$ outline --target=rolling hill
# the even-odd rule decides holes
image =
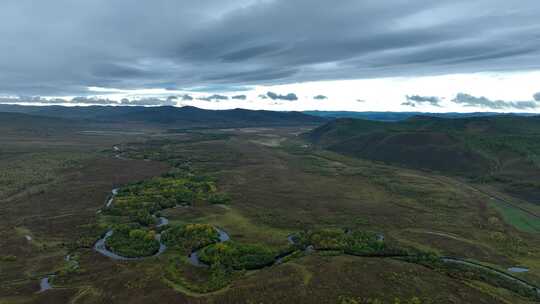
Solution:
[[[383,122],[354,119],[336,119],[307,133],[303,136],[317,146],[347,155],[418,169],[437,171],[442,173],[466,177],[483,182],[496,183],[502,185],[506,191],[520,197],[537,202],[540,200],[540,117],[497,116],[450,119],[421,116],[398,122]]]
[[[170,106],[156,107],[99,106],[77,107],[51,106],[31,106],[9,105],[0,105],[0,112],[20,113],[90,122],[111,123],[139,123],[169,125],[175,127],[230,127],[308,125],[319,124],[329,120],[328,119],[309,115],[298,112],[257,111],[241,109],[225,110],[207,110],[189,106],[179,108]]]

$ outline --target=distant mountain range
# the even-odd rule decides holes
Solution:
[[[49,117],[98,122],[123,123],[130,122],[180,125],[184,126],[203,125],[228,125],[241,126],[264,125],[286,125],[319,124],[338,118],[354,118],[377,121],[402,121],[417,116],[448,118],[456,118],[479,117],[509,115],[492,112],[460,113],[393,112],[363,112],[341,111],[320,111],[286,112],[238,109],[226,110],[206,110],[190,106],[180,107],[165,106],[153,107],[131,106],[31,106],[0,104],[0,112],[6,112],[21,113]],[[523,116],[531,116],[536,114],[516,113],[510,115]]]
[[[304,111],[303,113],[310,115],[328,118],[354,118],[371,120],[382,121],[401,121],[417,116],[422,116],[446,118],[457,118],[478,117],[508,115],[510,114],[506,114],[493,112],[456,113],[458,112],[442,113],[416,112],[364,112],[342,111]],[[514,113],[509,115],[524,116],[532,116],[537,114],[525,113]]]
[[[326,122],[327,118],[309,115],[299,112],[258,111],[241,109],[225,110],[206,110],[190,106],[182,107],[173,107],[169,106],[155,107],[119,106],[96,106],[80,107],[46,106],[0,105],[0,112],[20,113],[44,117],[52,117],[79,121],[110,123],[141,123],[167,125],[173,127],[231,127],[254,126],[283,126],[320,124]]]

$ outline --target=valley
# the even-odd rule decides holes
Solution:
[[[397,298],[402,303],[533,303],[538,300],[537,288],[540,284],[540,241],[534,188],[519,188],[523,195],[516,195],[517,188],[502,181],[499,176],[524,181],[523,173],[534,175],[533,166],[525,173],[509,166],[524,161],[510,152],[497,159],[484,157],[473,171],[444,171],[445,167],[425,167],[407,159],[407,153],[397,152],[400,158],[382,159],[388,146],[378,146],[378,153],[345,150],[327,131],[330,125],[242,126],[191,128],[180,126],[174,129],[153,123],[112,122],[105,126],[92,123],[29,118],[33,124],[0,124],[2,188],[0,203],[1,222],[0,303],[147,303],[158,297],[163,303],[395,303]],[[405,142],[420,150],[428,139],[446,146],[446,137],[439,135]],[[502,165],[498,171],[489,170],[493,161]],[[400,139],[382,142],[395,148]],[[528,270],[513,273],[515,267]]]

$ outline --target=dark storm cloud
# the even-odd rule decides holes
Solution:
[[[282,69],[278,68],[267,68],[263,69],[256,69],[245,72],[236,72],[232,73],[228,72],[219,73],[215,73],[209,76],[205,76],[202,80],[203,81],[229,82],[233,81],[234,82],[245,83],[262,82],[262,83],[278,79],[285,79],[294,75],[297,73],[297,69],[285,68]]]
[[[141,78],[151,74],[146,72],[140,68],[127,66],[125,65],[113,63],[108,63],[106,64],[99,64],[93,67],[92,66],[91,75],[100,78],[116,79],[135,78]]]
[[[440,98],[435,96],[427,96],[411,95],[407,95],[406,98],[407,101],[401,104],[403,105],[415,107],[417,105],[429,104],[430,105],[440,107]]]
[[[271,99],[274,100],[282,100],[293,101],[298,100],[298,98],[295,93],[290,93],[286,95],[283,95],[277,94],[273,92],[267,92],[266,96]]]
[[[534,101],[513,101],[491,100],[485,97],[476,97],[468,94],[462,93],[458,93],[456,97],[452,101],[452,102],[466,106],[472,107],[476,107],[487,108],[495,110],[511,109],[522,110],[528,110],[535,109],[539,107],[539,103]]]
[[[279,47],[274,45],[261,45],[263,46],[250,47],[232,52],[224,55],[220,58],[226,61],[234,62],[237,61],[243,61],[255,57],[259,56],[275,51],[279,50]]]
[[[233,99],[242,100],[246,100],[247,98],[247,96],[245,95],[237,95],[230,97]]]
[[[278,84],[317,80],[427,75],[461,72],[520,70],[540,68],[540,22],[540,2],[536,0],[521,0],[518,5],[506,0],[453,1],[407,0],[367,1],[345,0],[333,3],[323,0],[277,0],[269,1],[247,0],[205,0],[195,1],[179,0],[133,1],[123,0],[59,0],[51,1],[3,0],[0,4],[0,95],[84,96],[88,86],[128,89],[143,88],[211,88],[215,86],[229,88],[261,84]],[[228,90],[216,90],[222,94]]]
[[[327,99],[327,96],[323,95],[317,95],[313,97],[313,99],[318,100],[323,100]]]

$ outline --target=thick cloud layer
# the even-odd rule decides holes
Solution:
[[[540,104],[535,101],[513,101],[491,100],[485,97],[477,97],[467,94],[463,93],[459,93],[452,101],[455,103],[470,107],[474,107],[487,108],[493,110],[503,110],[507,109],[524,110],[532,110],[538,108]]]
[[[165,99],[149,97],[134,99],[123,98],[118,102],[107,98],[89,97],[75,97],[71,99],[59,98],[26,97],[0,97],[0,104],[30,104],[53,105],[120,105],[143,106],[174,106],[178,105],[177,101],[178,97],[174,96],[170,96]]]
[[[138,88],[185,88],[220,85],[226,87],[260,84],[294,83],[303,81],[390,76],[409,76],[494,70],[524,70],[540,68],[540,21],[540,2],[536,0],[509,1],[505,0],[440,0],[402,0],[374,1],[341,0],[335,3],[321,0],[201,0],[197,1],[177,0],[134,1],[122,0],[58,0],[52,1],[2,0],[0,7],[0,94],[57,96],[68,95],[84,95],[88,86],[129,89]]]

